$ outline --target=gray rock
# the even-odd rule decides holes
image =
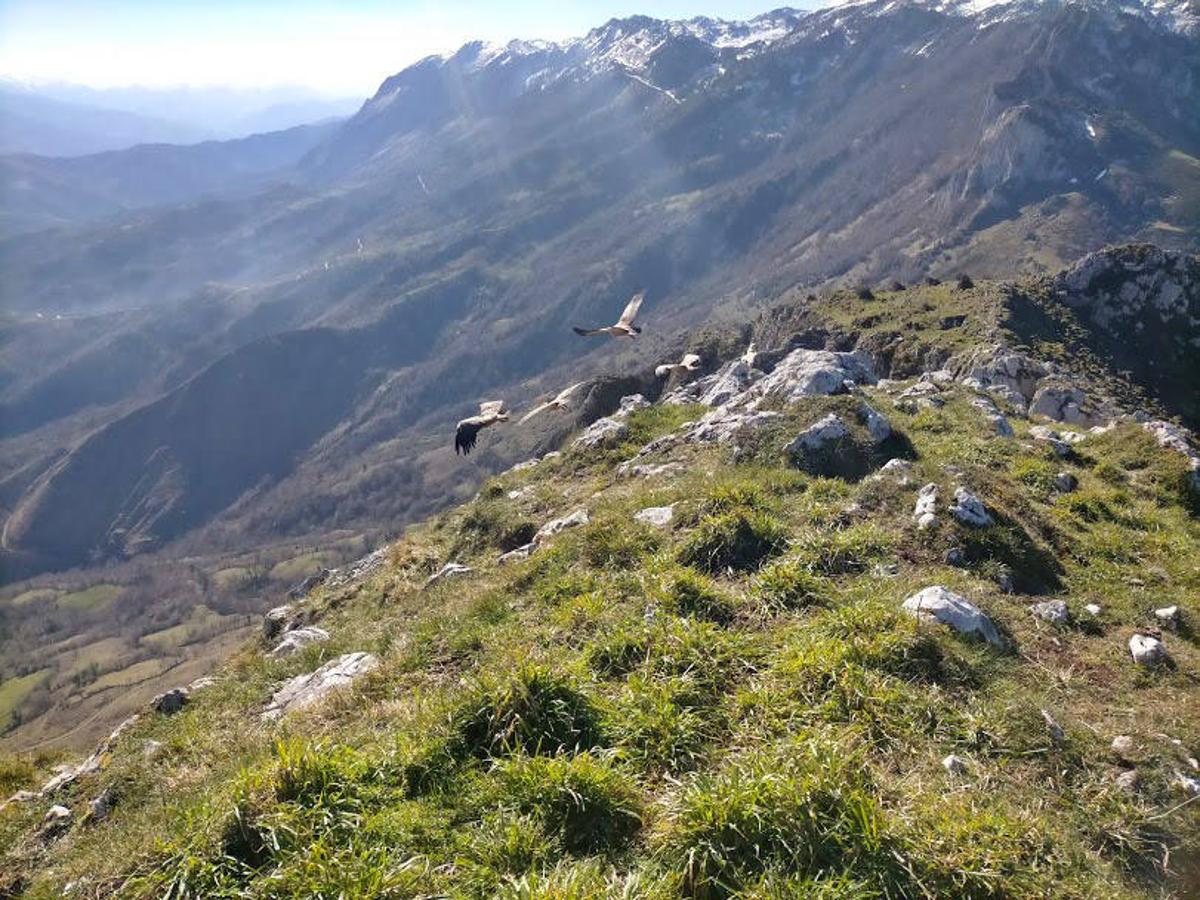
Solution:
[[[629,428],[627,423],[615,417],[610,417],[599,418],[586,428],[580,436],[575,439],[573,446],[588,449],[598,449],[614,446],[622,441],[628,434]]]
[[[966,559],[964,551],[958,547],[951,547],[944,553],[943,560],[945,564],[955,567],[961,567],[965,565]]]
[[[546,522],[536,533],[532,543],[539,545],[564,530],[588,524],[590,517],[587,509],[581,508],[563,517]]]
[[[1010,422],[991,398],[983,395],[976,395],[970,401],[971,405],[980,410],[991,426],[995,434],[1004,437],[1012,437],[1014,432]]]
[[[1062,743],[1066,738],[1065,732],[1049,711],[1041,708],[1040,712],[1047,726],[1047,729],[1050,734],[1052,739],[1057,743]]]
[[[826,452],[839,443],[849,437],[850,433],[848,428],[840,418],[833,414],[829,414],[799,433],[783,450],[795,456],[812,453]]]
[[[326,583],[329,588],[336,588],[367,577],[381,568],[386,561],[388,553],[388,547],[380,547],[373,551],[345,566],[330,570]]]
[[[154,711],[165,714],[172,714],[181,710],[189,701],[189,691],[185,688],[179,687],[167,691],[154,697],[151,702],[151,707]]]
[[[681,464],[675,463],[649,464],[637,463],[636,458],[622,463],[617,467],[617,475],[628,477],[652,479],[672,476],[683,472],[684,468]]]
[[[1092,603],[1087,603],[1084,608],[1089,615],[1096,617],[1100,615],[1103,609],[1098,604]]]
[[[329,633],[323,629],[313,626],[307,626],[288,632],[281,641],[268,654],[273,657],[283,657],[291,655],[309,645],[328,641],[330,637]]]
[[[667,405],[677,405],[697,403],[712,407],[723,406],[744,392],[752,383],[763,377],[763,373],[749,365],[745,360],[739,359],[727,363],[715,373],[695,380],[688,384],[673,390],[661,399],[660,403]]]
[[[951,754],[943,758],[941,763],[944,769],[950,774],[957,777],[962,777],[967,775],[969,770],[966,761],[957,755]]]
[[[1135,633],[1129,640],[1129,650],[1135,662],[1144,665],[1156,665],[1167,661],[1169,657],[1163,643],[1155,637]]]
[[[1024,413],[1027,403],[1033,396],[1039,380],[1050,374],[1050,369],[1043,363],[1024,354],[1018,353],[1000,345],[977,348],[959,367],[959,380],[970,386],[987,390],[1005,398]]]
[[[1075,490],[1078,485],[1078,480],[1074,475],[1068,472],[1062,471],[1054,475],[1053,484],[1055,489],[1061,493],[1069,493]]]
[[[1056,626],[1065,626],[1069,624],[1070,618],[1068,607],[1065,601],[1057,599],[1036,603],[1031,607],[1032,613],[1039,618]]]
[[[893,480],[902,487],[910,484],[913,471],[913,467],[910,461],[898,458],[893,458],[886,463],[871,477],[876,478],[888,478]]]
[[[159,755],[164,745],[159,741],[150,739],[145,741],[142,751],[144,759],[153,759]]]
[[[1193,490],[1200,491],[1200,452],[1193,447],[1194,436],[1187,430],[1173,423],[1160,420],[1152,420],[1143,423],[1143,429],[1150,433],[1161,446],[1179,453],[1187,459],[1190,470],[1190,479]]]
[[[1003,566],[997,573],[995,579],[996,583],[1000,590],[1007,594],[1011,594],[1015,592],[1016,588],[1014,579],[1010,570]]]
[[[1030,437],[1036,441],[1048,443],[1058,457],[1066,457],[1073,452],[1071,444],[1067,441],[1056,431],[1046,426],[1038,425],[1030,428]]]
[[[333,691],[350,685],[354,680],[379,666],[378,659],[371,654],[363,652],[356,652],[343,655],[329,661],[313,672],[295,677],[284,682],[273,695],[261,718],[266,721],[276,720],[286,714],[312,705]]]
[[[771,411],[738,411],[723,407],[705,415],[699,420],[685,427],[683,431],[683,440],[689,443],[706,444],[729,444],[745,431],[756,430],[779,418],[781,414]]]
[[[1188,775],[1182,772],[1176,771],[1172,783],[1173,785],[1191,797],[1200,796],[1200,779]]]
[[[25,790],[18,790],[11,795],[4,803],[0,804],[0,812],[11,805],[17,805],[36,800],[40,795],[36,792]]]
[[[802,397],[846,393],[848,381],[859,384],[873,384],[877,380],[868,354],[861,351],[846,353],[820,350],[798,349],[788,354],[770,373],[750,386],[744,393],[730,402],[736,404],[742,402],[756,403],[773,394],[793,403]]]
[[[122,721],[110,734],[107,738],[99,743],[93,753],[76,766],[66,765],[59,767],[55,775],[44,784],[40,791],[41,796],[49,796],[69,784],[84,776],[90,775],[100,770],[106,762],[117,740],[124,732],[138,721],[139,716],[135,714]]]
[[[1123,759],[1129,759],[1135,750],[1135,743],[1132,737],[1125,735],[1118,735],[1113,738],[1110,746],[1113,753]]]
[[[872,441],[877,444],[887,440],[892,434],[893,429],[889,420],[883,415],[864,402],[859,408],[858,413],[859,421],[865,426]]]
[[[937,524],[936,507],[939,491],[938,485],[934,483],[928,483],[920,489],[914,509],[913,516],[919,528],[924,529],[930,528]]]
[[[214,676],[206,675],[198,678],[188,684],[187,689],[190,693],[194,693],[212,686],[216,684],[217,680]]]
[[[961,487],[955,490],[954,502],[950,507],[950,513],[962,523],[971,527],[985,527],[993,524],[993,520],[983,503],[978,497],[966,489]]]
[[[42,828],[44,833],[58,832],[64,830],[70,826],[73,818],[73,813],[68,807],[56,804],[49,808],[42,821]]]
[[[270,640],[288,628],[295,609],[292,605],[285,604],[271,609],[264,616],[262,626],[262,635],[264,640]]]
[[[471,567],[455,562],[446,562],[437,572],[430,576],[424,584],[424,588],[427,589],[441,582],[473,572]]]
[[[1114,779],[1114,786],[1126,793],[1134,793],[1140,788],[1141,782],[1140,776],[1136,769],[1132,769],[1121,772]]]
[[[965,598],[939,585],[933,585],[905,599],[902,606],[905,611],[923,621],[937,621],[963,634],[976,635],[996,646],[1002,646],[1003,642],[993,622],[977,607]]]
[[[299,599],[307,596],[313,589],[322,584],[329,576],[332,570],[325,568],[318,572],[305,578],[300,582],[289,590],[287,595],[289,599]]]
[[[1057,421],[1089,427],[1098,423],[1098,419],[1088,410],[1088,399],[1082,390],[1065,384],[1043,382],[1037,389],[1029,405],[1029,414],[1042,416]]]
[[[496,560],[499,564],[504,565],[528,559],[537,546],[534,542],[529,542],[503,554]]]
[[[89,810],[88,817],[90,822],[99,822],[106,818],[116,804],[116,796],[112,788],[108,788],[89,801]]]
[[[674,514],[673,506],[664,506],[660,507],[650,507],[642,509],[634,515],[635,521],[653,526],[657,528],[664,528],[669,526],[673,520]]]
[[[1172,605],[1167,607],[1159,608],[1154,610],[1154,615],[1164,627],[1175,629],[1180,625],[1180,615],[1178,605]]]

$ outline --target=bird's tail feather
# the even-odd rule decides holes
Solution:
[[[599,329],[584,329],[573,325],[573,331],[577,334],[583,336],[592,336],[601,333]]]

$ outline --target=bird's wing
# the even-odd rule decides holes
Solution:
[[[505,412],[503,399],[495,401],[486,401],[480,404],[480,416],[499,416]]]
[[[577,334],[583,336],[591,336],[603,333],[603,329],[598,328],[596,329],[585,329],[577,326],[573,326],[573,331]]]
[[[563,402],[578,389],[583,386],[586,382],[580,382],[572,385],[563,390],[554,398],[554,402],[559,403]]]
[[[545,402],[535,407],[525,414],[518,422],[518,424],[523,424],[532,418],[550,407],[550,402]]]
[[[644,292],[639,292],[631,299],[625,308],[617,324],[620,325],[631,325],[637,315],[644,298]]]
[[[468,455],[476,444],[478,432],[482,426],[476,416],[459,422],[456,429],[455,440],[455,448],[456,454]]]
[[[698,365],[701,360],[700,356],[696,354],[686,354],[681,361],[681,365],[687,368],[692,368]]]

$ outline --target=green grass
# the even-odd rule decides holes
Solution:
[[[863,396],[911,440],[914,483],[815,476],[792,468],[778,450],[795,430],[856,397],[778,405],[782,422],[735,458],[727,447],[678,447],[664,456],[685,464],[680,474],[652,480],[616,477],[612,465],[697,412],[657,408],[633,414],[629,445],[596,455],[569,452],[553,463],[491,479],[473,501],[406,532],[382,569],[362,582],[316,592],[307,607],[332,641],[286,659],[267,658],[255,641],[225,663],[220,683],[173,716],[145,714],[115,746],[102,771],[56,797],[76,809],[105,787],[121,798],[106,822],[79,826],[54,844],[35,839],[48,799],[0,815],[0,892],[48,899],[79,878],[85,895],[136,897],[582,897],[927,898],[1163,897],[1183,894],[1186,876],[1165,872],[1163,859],[1182,867],[1200,851],[1200,820],[1171,779],[1200,748],[1199,648],[1191,619],[1200,587],[1200,523],[1178,459],[1132,425],[1086,439],[1063,461],[1023,438],[1029,423],[1014,417],[1017,438],[997,438],[960,388],[940,410],[896,410],[886,388],[864,388]],[[887,332],[887,315],[935,326],[921,345],[966,346],[1001,316],[977,294],[945,288],[919,292],[922,305],[905,314],[901,294],[825,304],[868,334]],[[323,703],[269,725],[257,716],[279,683],[352,649],[376,653],[380,668]],[[1010,641],[1004,650],[903,613],[904,597],[940,583],[978,603]],[[939,483],[945,503],[959,482],[980,493],[997,524],[970,530],[945,516],[937,528],[919,532],[911,516],[918,486]],[[1187,627],[1163,634],[1174,665],[1147,671],[1128,659],[1128,635],[1154,625],[1152,609],[1172,602],[1184,608]],[[540,523],[586,507],[592,522],[556,535],[527,560],[499,565],[496,557]],[[1136,736],[1140,792],[1123,794],[1113,780],[1126,766],[1108,748],[1116,733]],[[0,780],[11,789],[38,785],[52,759],[0,758]],[[1066,600],[1076,624],[1054,629],[1029,614],[1036,592]],[[152,660],[103,676],[87,689],[121,688],[154,671]],[[475,570],[432,591],[422,587],[430,572],[454,558]],[[677,511],[670,529],[635,524],[638,509],[669,504]],[[950,752],[967,759],[968,775],[950,776],[940,762]],[[187,637],[187,624],[148,637],[166,647]],[[1080,480],[1073,495],[1052,490],[1060,469]],[[995,579],[1010,570],[1023,593],[1004,594]],[[1048,734],[1043,708],[1063,725],[1061,741]],[[947,549],[962,550],[965,565],[946,564]],[[942,329],[941,318],[966,313],[965,323]],[[142,753],[146,739],[163,744],[153,759]],[[1082,613],[1089,601],[1104,607],[1096,620]]]
[[[57,598],[57,604],[61,609],[77,611],[91,611],[101,609],[110,605],[124,593],[124,588],[117,585],[105,584],[98,584],[81,590],[63,594]]]
[[[6,729],[10,723],[13,714],[20,706],[29,694],[47,679],[51,673],[51,669],[45,669],[22,676],[7,678],[0,685],[0,731]]]

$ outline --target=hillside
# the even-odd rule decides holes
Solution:
[[[1200,61],[1186,6],[1044,1],[987,7],[878,0],[807,13],[780,11],[744,23],[628,17],[562,43],[472,44],[403,69],[296,162],[226,192],[0,240],[3,368],[0,372],[0,496],[6,521],[0,559],[5,580],[129,558],[129,554],[241,552],[273,539],[318,540],[326,522],[367,534],[422,517],[469,493],[498,459],[451,467],[442,453],[446,428],[487,394],[525,400],[576,372],[595,375],[613,364],[606,349],[581,345],[569,327],[609,317],[638,287],[647,290],[647,342],[687,327],[744,320],[788,290],[970,274],[976,278],[1048,273],[1109,242],[1145,239],[1175,251],[1196,251],[1200,129],[1193,112]],[[310,371],[329,371],[335,392],[311,416],[290,386],[297,356],[286,348],[301,348]],[[189,462],[255,443],[258,417],[277,424],[265,453],[212,477]],[[205,428],[175,429],[182,409],[205,409]],[[252,409],[229,387],[235,378],[252,379]],[[137,171],[131,156],[105,161],[105,171]]]
[[[2,893],[15,896],[336,897],[1194,897],[1200,878],[1200,651],[1194,630],[1200,578],[1200,452],[1189,433],[1161,416],[1194,411],[1194,370],[1165,372],[1161,364],[1194,343],[1197,260],[1135,245],[1107,250],[1045,278],[786,296],[744,327],[694,338],[702,371],[662,384],[646,373],[592,380],[570,414],[545,413],[539,456],[486,481],[471,500],[424,523],[267,615],[261,631],[210,677],[162,696],[78,763],[53,771],[53,755],[5,758],[0,786],[17,795],[0,811]],[[482,433],[479,453],[505,452],[521,439],[511,423]]]

